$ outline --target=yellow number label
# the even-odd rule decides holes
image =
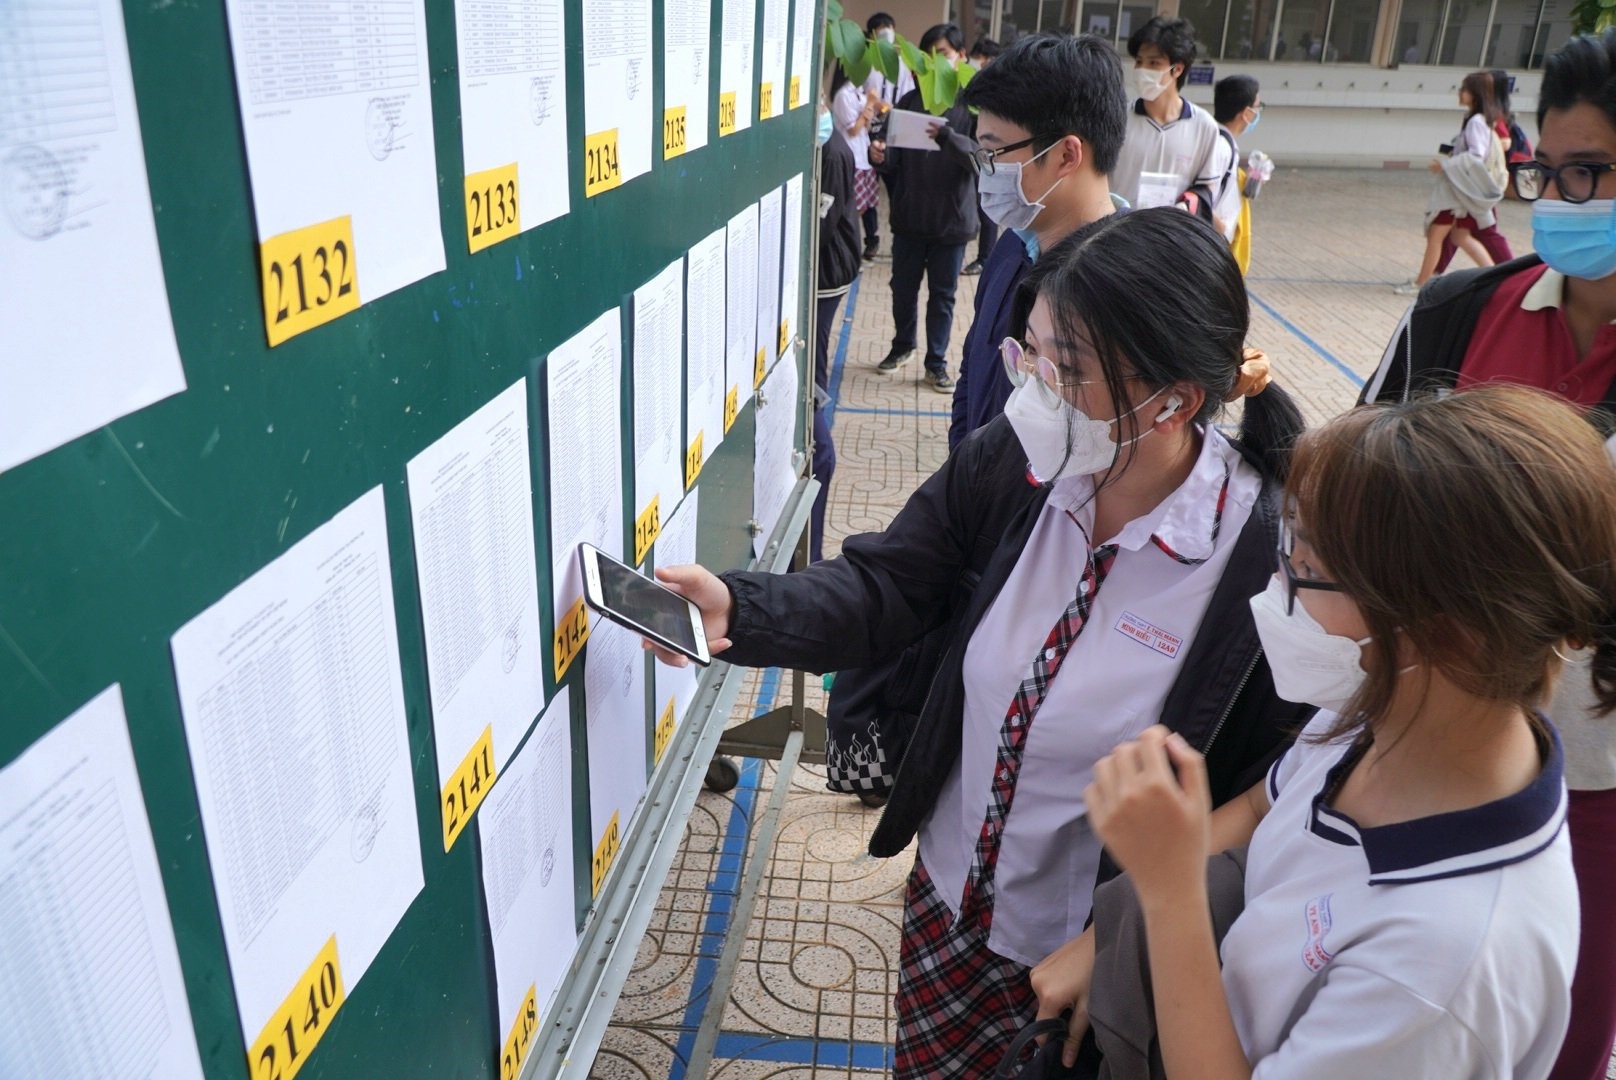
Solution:
[[[738,412],[738,386],[732,386],[727,392],[724,405],[724,430],[727,435],[735,420]]]
[[[669,159],[682,155],[686,150],[686,126],[687,108],[683,106],[665,109],[663,133],[664,158]]]
[[[555,677],[558,682],[564,675],[587,641],[590,631],[588,612],[581,596],[563,616],[555,631],[554,654]]]
[[[292,1080],[315,1048],[346,997],[338,961],[336,940],[334,934],[320,951],[281,1006],[272,1016],[248,1053],[249,1069],[253,1080]]]
[[[598,895],[601,885],[619,849],[618,813],[614,812],[606,829],[594,853],[592,861],[592,895]]]
[[[587,136],[585,146],[585,197],[591,197],[619,186],[622,182],[619,162],[618,129],[612,129]]]
[[[795,109],[802,104],[801,93],[801,77],[797,75],[792,75],[788,84],[788,109]]]
[[[782,356],[786,353],[788,348],[790,335],[789,330],[789,320],[782,320],[779,328],[777,348],[777,355]]]
[[[719,104],[719,133],[720,137],[731,135],[737,130],[737,112],[736,95],[735,91],[721,92]]]
[[[703,452],[704,432],[698,432],[686,452],[684,473],[686,490],[690,489],[695,483],[701,471],[704,461],[704,456]]]
[[[512,164],[467,175],[464,184],[469,252],[476,252],[520,233],[517,164]]]
[[[671,697],[657,720],[654,738],[654,761],[659,764],[671,740],[675,727],[675,699]]]
[[[640,513],[635,522],[634,536],[635,546],[635,566],[641,565],[660,532],[661,524],[659,512],[659,495],[653,497],[645,509]]]
[[[773,84],[767,82],[760,84],[759,93],[759,119],[769,119],[773,114]]]
[[[536,984],[529,988],[505,1043],[501,1057],[501,1080],[517,1080],[537,1027]]]
[[[273,347],[296,335],[323,324],[360,307],[351,217],[343,216],[319,224],[280,234],[260,244],[263,298],[268,344]]]
[[[491,725],[488,725],[441,792],[444,851],[448,852],[492,786],[495,776]]]
[[[754,389],[760,387],[766,375],[766,348],[760,346],[755,354],[754,365]]]

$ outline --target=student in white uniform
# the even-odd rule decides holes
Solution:
[[[1002,415],[965,439],[882,533],[847,538],[840,556],[785,575],[671,567],[657,575],[700,607],[713,651],[732,663],[838,670],[881,662],[935,629],[947,629],[947,650],[926,670],[892,677],[927,680],[926,700],[870,848],[878,857],[906,856],[917,833],[920,847],[907,892],[896,1006],[898,1080],[986,1076],[1036,1008],[1027,970],[1083,927],[1102,860],[1079,790],[1095,763],[1116,744],[1161,721],[1206,751],[1213,799],[1229,798],[1259,780],[1305,711],[1275,698],[1246,600],[1271,573],[1286,449],[1301,426],[1294,403],[1241,355],[1250,315],[1240,273],[1222,239],[1178,209],[1159,209],[1105,218],[1044,253],[1029,276],[1037,297],[1020,338],[1003,346],[1015,388]],[[1240,434],[1231,441],[1214,423],[1228,402],[1244,398]],[[981,574],[963,603],[961,580]]]
[[[1129,39],[1128,52],[1134,60],[1133,77],[1137,96],[1129,119],[1121,155],[1111,175],[1111,191],[1138,209],[1172,204],[1194,185],[1203,184],[1215,189],[1221,177],[1214,161],[1219,140],[1218,125],[1210,113],[1180,96],[1197,51],[1193,27],[1188,20],[1155,16],[1135,31]]]
[[[1159,727],[1098,763],[1086,794],[1096,832],[1132,880],[1143,914],[1162,1063],[1171,1077],[1536,1079],[1548,1076],[1565,1035],[1578,945],[1577,895],[1565,825],[1564,756],[1556,730],[1541,712],[1572,649],[1591,645],[1595,691],[1605,711],[1616,705],[1616,634],[1609,607],[1616,590],[1616,477],[1597,434],[1561,400],[1526,388],[1500,385],[1353,411],[1302,438],[1295,452],[1277,574],[1251,604],[1279,693],[1322,709],[1263,783],[1211,815],[1198,754]],[[1219,947],[1208,913],[1205,856],[1249,841],[1242,910]],[[1044,1013],[1084,1000],[1087,957],[1080,938],[1034,973]]]

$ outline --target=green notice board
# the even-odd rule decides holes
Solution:
[[[721,1],[713,2],[708,146],[665,162],[657,145],[651,172],[594,198],[584,198],[583,0],[565,0],[567,97],[571,213],[472,255],[466,251],[454,6],[447,0],[426,2],[439,205],[448,268],[271,349],[266,347],[252,206],[224,3],[125,3],[127,33],[164,271],[188,390],[0,474],[0,765],[9,761],[109,684],[121,684],[202,1060],[210,1078],[249,1075],[168,646],[173,632],[374,486],[383,485],[425,885],[301,1072],[301,1077],[495,1077],[500,1042],[478,846],[471,830],[445,855],[405,463],[513,382],[528,379],[539,604],[547,642],[551,626],[547,464],[544,458],[544,361],[550,350],[630,294],[741,209],[798,174],[805,176],[797,335],[812,319],[815,87],[802,87],[803,107],[718,138]],[[746,407],[702,476],[700,557],[713,566],[742,565],[751,555],[753,405]],[[588,792],[581,664],[571,670],[576,873],[580,924],[589,910]],[[633,535],[632,388],[623,375],[624,537]],[[654,5],[654,115],[661,124],[664,18]],[[762,0],[753,55],[762,52]]]

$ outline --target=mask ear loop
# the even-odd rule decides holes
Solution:
[[[1589,663],[1589,658],[1584,658],[1579,660],[1567,656],[1563,653],[1555,646],[1551,645],[1551,651],[1565,664],[1571,666],[1583,666]]]

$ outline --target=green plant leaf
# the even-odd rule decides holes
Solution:
[[[833,23],[842,19],[844,13],[842,3],[838,0],[827,0],[826,15],[827,22]]]
[[[896,42],[904,63],[908,66],[918,79],[926,70],[929,66],[929,58],[910,42],[900,36]]]
[[[853,20],[843,19],[832,26],[832,51],[851,81],[861,86],[869,74],[869,65],[865,58],[868,45],[861,28]]]
[[[875,47],[872,56],[872,68],[879,70],[888,81],[896,84],[899,80],[901,64],[897,48],[892,44],[878,38],[873,43]]]
[[[928,110],[934,115],[941,115],[953,105],[958,93],[959,85],[955,66],[946,62],[939,62],[934,65],[934,101],[928,105]]]
[[[956,67],[956,76],[959,89],[963,90],[971,81],[978,69],[967,61],[961,61]]]
[[[916,83],[921,95],[922,103],[926,110],[934,115],[939,111],[933,106],[936,99],[936,69],[932,68],[916,74]]]

